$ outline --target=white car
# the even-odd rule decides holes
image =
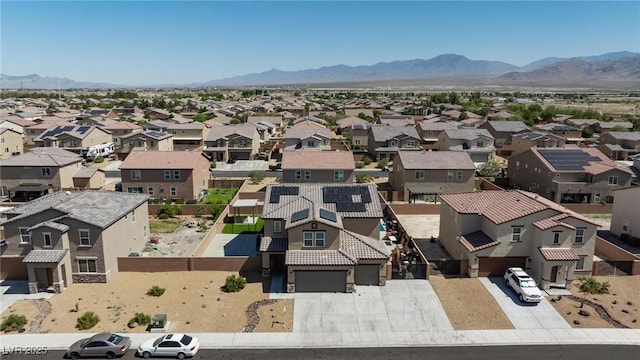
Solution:
[[[517,267],[513,267],[506,270],[504,277],[507,287],[512,288],[518,295],[520,300],[526,302],[538,303],[542,301],[542,294],[535,281],[521,268]]]
[[[195,356],[199,348],[199,342],[197,338],[184,334],[168,334],[156,339],[150,339],[144,342],[138,347],[137,354],[143,358],[158,357],[177,357],[178,359],[182,359]]]

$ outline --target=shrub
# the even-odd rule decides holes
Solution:
[[[6,317],[5,317],[0,326],[0,330],[5,332],[16,331],[23,328],[27,321],[26,316],[17,314],[12,314]]]
[[[264,180],[265,176],[265,172],[261,171],[262,172],[257,171],[255,172],[253,172],[249,173],[249,177],[252,183],[254,184],[258,184]]]
[[[77,319],[77,321],[76,328],[80,330],[85,330],[93,328],[100,320],[98,316],[95,313],[91,312],[86,312],[81,316]]]
[[[357,161],[355,164],[355,168],[360,169],[364,167],[365,165],[363,161]]]
[[[591,294],[605,294],[609,293],[610,282],[601,282],[597,281],[594,277],[583,277],[579,279],[580,281],[580,291]]]
[[[165,288],[161,288],[158,286],[154,286],[148,290],[146,294],[149,296],[153,296],[158,297],[164,294],[165,290],[166,290]]]
[[[237,292],[243,289],[246,285],[246,278],[245,278],[241,276],[231,275],[226,278],[226,279],[224,287],[224,291],[227,292]]]
[[[377,164],[377,168],[384,168],[389,164],[389,160],[385,158],[381,158],[378,162]]]
[[[159,219],[164,220],[168,219],[169,218],[169,214],[165,213],[160,213],[158,216]]]
[[[178,204],[174,205],[165,203],[162,207],[160,211],[160,214],[167,214],[169,217],[173,217],[178,215],[182,215],[183,211],[182,205]]]
[[[365,165],[370,165],[373,161],[370,157],[365,157],[364,156],[363,161]]]
[[[185,200],[183,199],[176,199],[175,202],[175,204],[180,205],[184,204],[185,202]]]
[[[103,163],[105,159],[103,158],[105,157],[99,156],[97,157],[92,161],[95,163]]]
[[[128,325],[130,327],[132,327],[136,325],[147,325],[151,322],[151,318],[150,315],[142,313],[136,313],[134,317],[129,320]]]
[[[371,178],[364,174],[357,174],[356,177],[356,183],[366,183],[370,181],[371,179]]]
[[[217,163],[215,161],[211,161],[210,165],[210,169],[211,168],[213,169],[217,167]]]

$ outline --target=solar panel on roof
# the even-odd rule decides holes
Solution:
[[[320,218],[334,222],[337,222],[337,214],[334,213],[325,209],[320,209],[319,212]]]
[[[89,126],[80,126],[77,130],[78,133],[83,134],[88,131],[91,127]]]
[[[600,161],[600,157],[593,156],[587,152],[580,150],[538,150],[545,160],[551,164],[556,170],[581,170],[586,166],[588,166],[590,161]]]
[[[291,222],[296,222],[305,219],[309,216],[309,209],[304,209],[293,213],[291,217]]]
[[[280,196],[285,195],[298,195],[299,193],[299,188],[296,186],[277,186],[279,187],[274,187],[271,189],[271,193],[269,202],[272,203],[279,203],[280,201]]]
[[[335,203],[337,212],[355,212],[366,211],[366,203],[371,203],[371,196],[368,187],[364,186],[341,187],[337,186],[328,186],[323,188],[323,199],[324,203]]]

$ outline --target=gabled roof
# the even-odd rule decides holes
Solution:
[[[447,129],[456,129],[463,125],[461,124],[463,123],[452,121],[441,122],[437,121],[430,121],[421,121],[416,125],[423,131],[441,131]]]
[[[8,219],[5,224],[42,212],[53,209],[67,217],[103,228],[106,228],[148,200],[148,196],[143,194],[133,194],[118,192],[82,190],[84,191],[61,191],[44,196],[17,207],[5,211],[5,215],[17,215]]]
[[[576,261],[580,259],[579,257],[572,248],[550,248],[540,247],[539,250],[540,252],[547,261]]]
[[[630,170],[622,165],[616,163],[597,149],[593,148],[561,148],[545,149],[531,148],[530,151],[550,170],[558,172],[585,172],[591,174],[599,174],[610,170],[615,169],[630,173]],[[569,159],[567,160],[557,160],[559,159]],[[569,161],[571,166],[567,166]]]
[[[513,134],[514,139],[515,138],[520,138],[522,139],[534,141],[542,139],[547,139],[552,140],[561,141],[565,140],[563,138],[553,134],[532,131],[528,131],[526,132],[522,132],[517,134]]]
[[[201,157],[205,157],[202,152],[196,151],[132,151],[125,159],[120,166],[120,170],[154,169],[165,170],[163,169],[171,170],[176,169],[189,170],[193,170],[201,159]],[[186,178],[181,179],[186,181]]]
[[[85,138],[94,131],[101,131],[105,133],[110,134],[110,132],[102,128],[96,126],[86,125],[73,125],[71,126],[55,126],[48,129],[39,136],[36,140],[42,140],[46,138],[59,138],[65,136],[71,136],[79,139],[83,139]]]
[[[11,166],[22,167],[26,166],[47,167],[60,167],[75,163],[82,162],[83,159],[80,155],[73,152],[58,148],[48,147],[38,147],[26,153],[8,158],[10,159],[0,160],[0,167],[5,166]]]
[[[375,142],[385,142],[392,139],[402,136],[409,137],[420,141],[420,137],[414,126],[399,126],[377,125],[371,125],[370,128],[371,133]]]
[[[322,127],[323,128],[309,127],[303,127],[299,128],[293,127],[286,130],[284,135],[285,139],[303,139],[308,138],[312,136],[319,136],[325,139],[331,139],[331,133],[329,129]]]
[[[460,129],[446,129],[442,131],[444,132],[449,139],[462,140],[474,140],[480,137],[483,137],[489,139],[494,139],[494,137],[490,134],[488,130],[484,129],[468,128],[464,128]]]
[[[608,132],[607,134],[613,138],[617,140],[639,141],[640,141],[640,131],[635,131],[637,132]]]
[[[213,127],[207,136],[206,141],[210,142],[233,135],[239,135],[249,139],[253,139],[254,135],[257,134],[257,128],[252,124],[241,124],[239,125],[229,125],[219,126]]]
[[[515,133],[530,130],[528,126],[521,121],[487,121],[486,125],[492,127],[495,131],[500,132],[508,132]]]
[[[353,170],[355,166],[353,155],[351,152],[345,151],[324,151],[303,150],[299,151],[284,151],[282,154],[282,170],[293,169],[298,169],[303,170],[307,169],[320,170]]]
[[[437,170],[452,169],[461,170],[465,169],[470,170],[475,170],[476,167],[467,152],[451,151],[398,151],[397,155],[405,170]]]

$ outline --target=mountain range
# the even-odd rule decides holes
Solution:
[[[471,60],[464,56],[453,54],[443,54],[430,59],[418,59],[377,63],[373,65],[365,65],[355,66],[339,65],[296,71],[285,71],[274,69],[268,71],[204,82],[178,85],[167,84],[144,87],[196,87],[219,86],[244,86],[300,84],[347,83],[384,81],[388,83],[419,79],[459,79],[472,79],[494,85],[573,85],[577,86],[622,83],[640,88],[640,53],[622,51],[593,56],[587,56],[572,58],[544,58],[521,67],[499,61]],[[15,76],[0,74],[0,89],[54,89],[87,88],[91,89],[104,88],[133,88],[134,86],[89,82],[79,82],[66,78],[44,77],[34,74],[23,76]]]

